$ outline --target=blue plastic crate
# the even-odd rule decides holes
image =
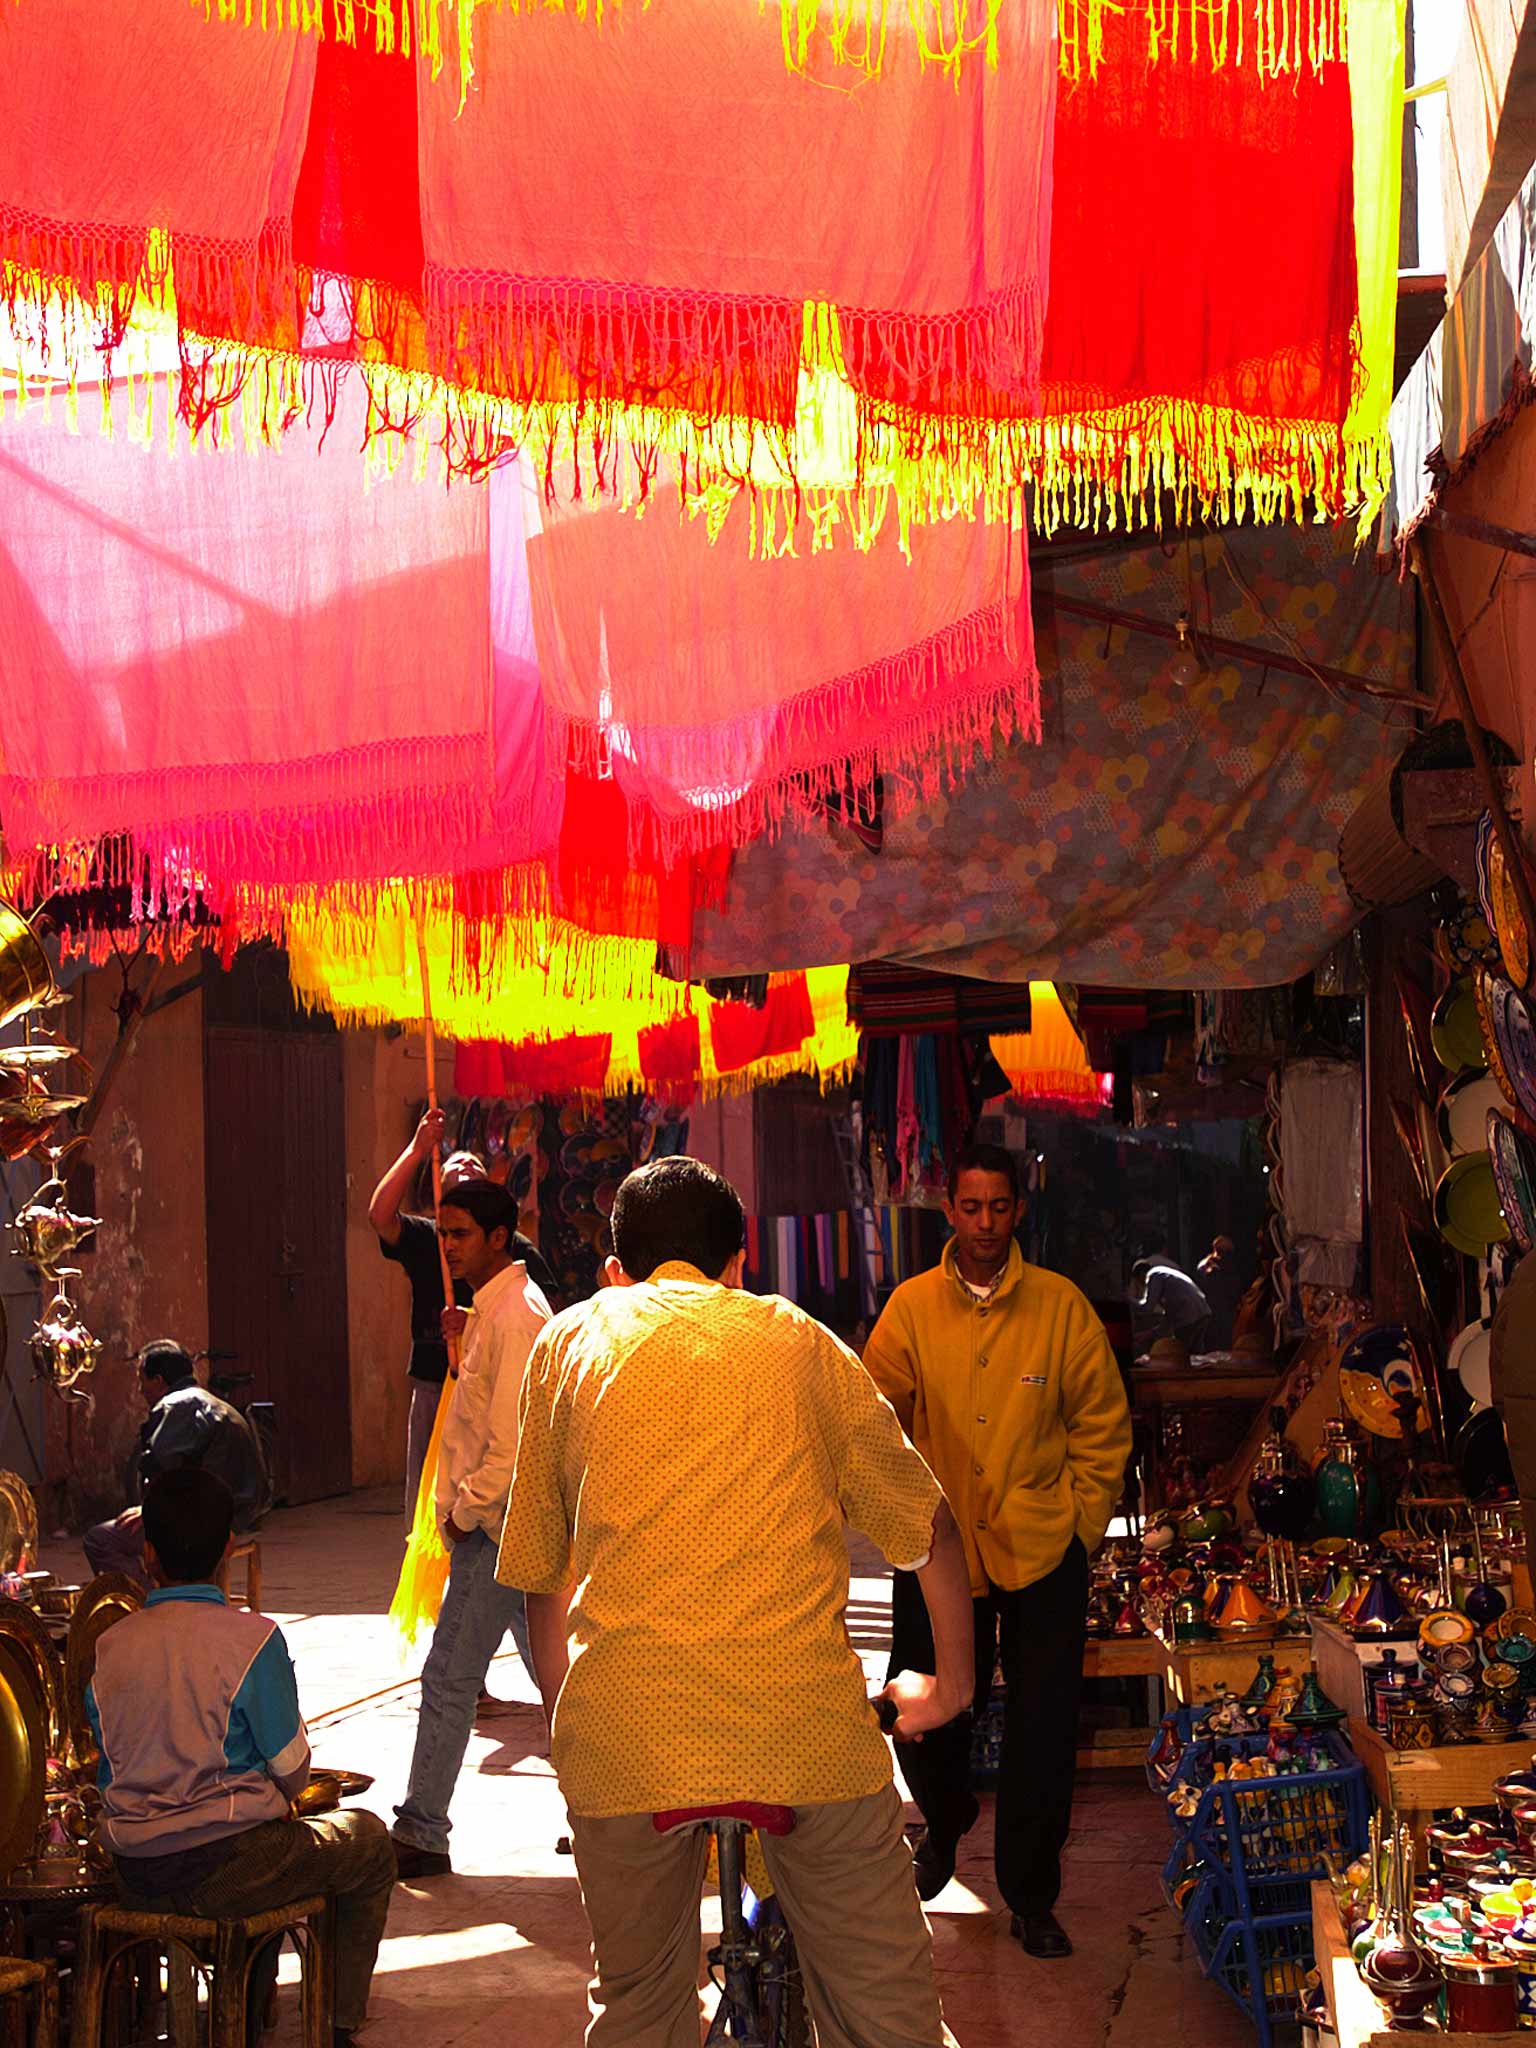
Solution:
[[[1272,2048],[1274,2020],[1291,2018],[1315,1958],[1310,1910],[1261,1913],[1254,1917],[1227,1916],[1221,1882],[1217,1877],[1209,1894],[1203,1885],[1185,1921],[1206,1977],[1219,1984],[1255,2027],[1260,2048]],[[1253,1894],[1266,1903],[1280,1904],[1293,1896],[1306,1896],[1307,1887],[1286,1881],[1274,1884],[1259,1880]]]
[[[1176,1831],[1183,1830],[1194,1859],[1229,1879],[1237,1912],[1247,1919],[1256,1915],[1254,1886],[1266,1880],[1306,1881],[1326,1876],[1325,1856],[1345,1864],[1366,1847],[1369,1803],[1364,1770],[1341,1737],[1329,1733],[1321,1740],[1337,1766],[1332,1770],[1214,1783],[1204,1789],[1197,1812],[1186,1822],[1174,1821]],[[1249,1738],[1246,1756],[1262,1753],[1262,1739]],[[1243,1738],[1229,1744],[1234,1753],[1242,1752]]]

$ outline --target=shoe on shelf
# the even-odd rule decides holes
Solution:
[[[1052,1911],[1012,1916],[1010,1927],[1011,1936],[1019,1940],[1026,1953],[1041,1959],[1061,1959],[1073,1954],[1073,1944]]]
[[[926,1903],[937,1897],[954,1877],[958,1841],[974,1826],[980,1811],[978,1803],[973,1798],[970,1803],[970,1813],[956,1837],[948,1839],[936,1837],[930,1826],[913,1852],[914,1874],[920,1899]]]
[[[451,1858],[447,1852],[433,1852],[395,1839],[394,1843],[397,1881],[417,1881],[452,1874]]]

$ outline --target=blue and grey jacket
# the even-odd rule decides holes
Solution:
[[[229,1608],[217,1586],[174,1585],[151,1593],[143,1610],[122,1620],[100,1638],[86,1708],[101,1751],[102,1834],[117,1855],[161,1856],[187,1850],[288,1815],[290,1800],[308,1779],[310,1748],[299,1706],[294,1670],[279,1628],[266,1617]]]

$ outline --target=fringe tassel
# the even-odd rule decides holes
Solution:
[[[446,861],[480,843],[495,826],[486,736],[475,734],[459,738],[392,742],[279,766],[265,764],[45,782],[18,775],[0,776],[0,801],[10,846],[32,850],[17,856],[32,901],[60,886],[59,873],[79,866],[74,848],[102,829],[124,836],[101,841],[91,876],[92,885],[140,891],[147,872],[151,887],[177,899],[193,876],[223,888],[235,878],[267,878],[289,890],[333,876],[376,875],[387,861],[418,859],[425,848]]]
[[[366,447],[380,466],[475,480],[522,451],[532,459],[550,501],[597,493],[643,509],[663,461],[676,464],[685,508],[717,534],[744,493],[751,551],[764,558],[842,543],[868,549],[894,524],[904,549],[914,526],[959,516],[1016,522],[1029,488],[1035,525],[1158,526],[1168,501],[1180,516],[1306,521],[1379,505],[1386,483],[1386,436],[1356,439],[1333,426],[1167,400],[1116,413],[1036,417],[1042,306],[1023,291],[952,318],[901,318],[864,311],[430,273],[424,317],[401,295],[367,287],[344,293],[296,268],[283,223],[243,247],[50,223],[0,207],[0,302],[26,345],[29,368],[0,382],[0,418],[64,391],[66,424],[77,430],[79,377],[123,352],[135,318],[180,315],[179,368],[163,388],[149,376],[101,386],[104,432],[124,407],[129,432],[146,442],[162,430],[174,450],[183,431],[220,447],[273,445],[298,420],[328,432],[349,368],[367,385]],[[275,345],[323,305],[332,354],[305,356]],[[443,375],[396,369],[389,358],[417,359],[417,341]]]
[[[361,25],[371,19],[375,49],[382,55],[422,56],[436,82],[445,65],[444,12],[450,16],[462,112],[475,76],[474,15],[484,5],[512,15],[561,12],[601,29],[609,9],[618,11],[622,0],[189,0],[205,20],[277,32],[329,35],[348,46],[357,44]],[[781,52],[788,71],[809,74],[824,61],[869,80],[882,77],[892,34],[892,0],[779,0]],[[938,69],[958,84],[967,60],[980,56],[990,69],[999,63],[998,23],[1005,0],[905,0],[906,27],[921,67]],[[647,12],[653,0],[640,0],[639,12]]]
[[[1349,439],[1340,426],[1323,422],[1272,420],[1179,401],[1152,401],[1130,413],[1065,418],[1037,423],[1026,462],[1033,491],[1032,522],[1048,536],[1064,525],[1094,532],[1158,528],[1169,518],[1177,525],[1198,517],[1221,524],[1323,522],[1380,506],[1390,474],[1390,441],[1385,432],[1367,439]]]
[[[672,862],[721,843],[739,848],[780,831],[788,817],[811,813],[840,791],[871,800],[876,779],[882,779],[887,813],[895,816],[961,781],[977,754],[1014,735],[1034,741],[1040,734],[1039,678],[1032,663],[1014,665],[983,687],[965,683],[986,663],[1011,651],[1012,607],[999,602],[944,628],[920,644],[774,707],[768,737],[748,720],[725,722],[705,733],[631,727],[635,749],[671,786],[688,795],[688,807],[650,824],[655,813],[632,814],[631,857]],[[573,724],[570,730],[571,760],[579,773],[602,773],[609,767],[609,734],[594,724]],[[760,752],[769,757],[755,766],[752,790],[739,795],[743,761]]]
[[[1252,62],[1263,80],[1291,79],[1347,59],[1348,0],[1251,0],[1252,20],[1246,19],[1250,0],[1143,0],[1141,11],[1146,33],[1148,62],[1182,61],[1215,69]],[[1113,0],[1058,0],[1060,74],[1071,83],[1096,77],[1104,55],[1106,19],[1125,23],[1129,9]]]

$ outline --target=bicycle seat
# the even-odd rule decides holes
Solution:
[[[762,1833],[786,1837],[796,1827],[793,1809],[788,1806],[748,1802],[699,1806],[695,1808],[666,1810],[653,1815],[653,1826],[658,1833],[668,1834],[717,1820],[736,1820]]]

